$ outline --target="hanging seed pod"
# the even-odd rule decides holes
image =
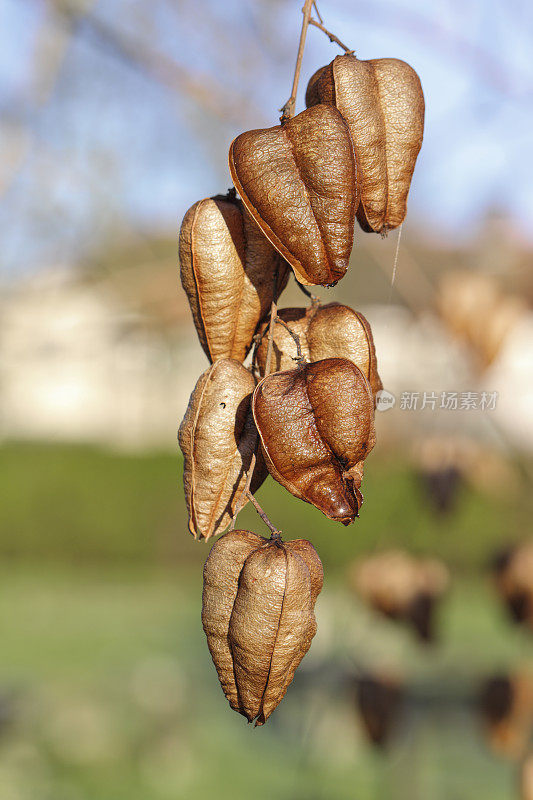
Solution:
[[[282,125],[243,133],[234,140],[230,148],[229,162],[232,179],[246,207],[265,235],[291,266],[300,282],[306,284],[333,285],[346,273],[352,247],[355,215],[359,200],[356,177],[356,165],[348,127],[337,110],[333,106],[318,105],[303,112]]]
[[[401,60],[390,58],[362,61],[348,54],[337,57],[328,65],[318,70],[309,81],[306,96],[307,107],[313,107],[317,104],[330,103],[336,106],[349,126],[361,181],[361,199],[357,214],[360,225],[366,231],[384,232],[400,225],[405,217],[408,192],[417,157],[422,145],[425,107],[422,89],[418,75],[410,66]]]
[[[383,748],[388,744],[399,716],[404,693],[403,688],[398,680],[387,676],[383,677],[378,675],[367,675],[357,678],[355,682],[356,696],[356,702],[365,731],[371,743],[379,747]]]
[[[246,476],[257,442],[257,435],[250,408],[250,397],[255,385],[254,377],[236,360],[220,359],[201,375],[192,394],[179,431],[179,443],[184,456],[184,487],[189,519],[189,530],[196,539],[207,539],[222,532],[230,522],[246,482]],[[262,459],[258,457],[250,489],[255,492],[267,475]]]
[[[509,549],[498,555],[495,561],[494,568],[496,588],[500,597],[507,608],[510,618],[515,622],[533,630],[533,541],[526,541]]]
[[[434,558],[416,558],[402,551],[391,550],[383,552],[354,564],[351,571],[351,583],[357,594],[367,605],[390,619],[403,621],[411,626],[420,640],[429,643],[435,641],[435,614],[439,604],[449,585],[449,571],[443,563]]]
[[[252,407],[267,466],[272,476],[296,497],[314,505],[327,516],[346,525],[354,521],[363,499],[360,491],[364,460],[375,444],[374,407],[370,386],[358,367],[347,359],[330,358],[291,370],[272,374],[260,381],[253,395]]]
[[[335,357],[348,359],[357,365],[369,382],[374,395],[383,388],[377,370],[377,361],[372,333],[369,323],[362,314],[336,302],[322,306],[303,308],[290,308],[278,310],[278,315],[299,337],[303,357],[312,362]],[[284,327],[278,324],[274,327],[273,340],[273,371],[290,370],[295,367],[297,353],[294,339]],[[256,353],[256,358],[260,371],[260,375],[264,375],[268,342],[267,337],[269,323],[264,323],[258,331],[262,337]]]
[[[533,679],[528,671],[507,675],[503,674],[493,676],[485,681],[480,689],[479,706],[489,743],[493,750],[512,759],[519,759],[524,754],[533,731]]]
[[[230,196],[203,199],[194,204],[185,214],[180,233],[179,249],[181,281],[188,298],[199,340],[211,363],[221,358],[232,358],[242,362],[249,351],[257,324],[286,286],[290,271],[286,263],[263,235],[240,201]]]
[[[257,725],[263,725],[284,696],[297,667],[309,648],[316,631],[314,606],[323,582],[322,564],[310,541],[302,540],[283,543],[280,538],[265,539],[247,531],[233,531],[222,536],[214,545],[204,566],[202,621],[208,644],[223,690],[232,708]]]

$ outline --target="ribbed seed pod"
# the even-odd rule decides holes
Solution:
[[[347,124],[333,106],[316,105],[283,124],[267,129],[254,130],[239,135],[230,146],[229,165],[233,181],[246,207],[265,235],[292,267],[299,281],[305,284],[333,285],[346,273],[352,247],[355,215],[359,201],[354,154]]]
[[[377,369],[377,360],[371,328],[365,317],[359,312],[339,303],[333,303],[322,306],[303,308],[290,308],[278,310],[278,315],[299,337],[303,357],[312,362],[335,357],[348,359],[357,365],[369,382],[374,395],[383,388]],[[297,353],[295,341],[288,331],[281,325],[275,325],[273,336],[273,356],[272,371],[294,369]],[[268,323],[264,323],[258,330],[263,336],[255,357],[262,376],[264,374],[268,341]]]
[[[250,398],[256,382],[249,371],[235,360],[220,359],[201,375],[191,396],[187,410],[179,430],[179,443],[184,455],[184,486],[189,519],[189,530],[196,539],[207,539],[222,532],[229,524],[246,482],[246,476],[257,442],[257,434],[250,408]],[[267,475],[262,459],[258,457],[251,486],[253,492],[261,485]]]
[[[298,665],[309,648],[316,631],[314,605],[323,583],[322,564],[310,541],[302,540],[284,543],[279,538],[265,539],[247,531],[233,531],[222,536],[214,545],[204,567],[204,580],[202,621],[208,644],[222,687],[231,707],[259,725],[263,725],[284,696]]]
[[[288,265],[261,232],[240,201],[236,199],[215,197],[198,201],[185,214],[180,233],[179,248],[181,282],[188,298],[199,339],[206,354],[211,362],[224,358],[232,358],[242,362],[249,351],[257,324],[286,286],[290,271]]]
[[[347,359],[329,358],[292,370],[272,374],[261,381],[254,392],[252,405],[255,422],[260,435],[265,461],[272,476],[295,496],[314,505],[327,516],[346,525],[354,521],[363,499],[360,489],[364,460],[375,444],[374,407],[370,385],[358,367]]]
[[[417,157],[422,145],[425,107],[422,89],[418,75],[409,65],[398,59],[388,58],[363,61],[347,54],[335,58],[330,64],[318,70],[309,81],[306,96],[306,105],[313,108],[316,104],[329,103],[335,105],[349,125],[361,182],[361,199],[357,214],[361,226],[367,231],[383,232],[397,227],[405,218],[408,192]]]

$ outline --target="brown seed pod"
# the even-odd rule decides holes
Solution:
[[[290,308],[278,310],[278,315],[299,337],[303,357],[312,362],[334,357],[347,358],[357,365],[370,384],[374,395],[383,388],[377,369],[377,361],[372,333],[369,323],[362,314],[336,302],[322,306],[303,308]],[[274,327],[273,340],[273,371],[287,370],[295,367],[297,352],[294,339],[283,326],[278,324]],[[266,362],[268,323],[264,323],[259,329],[262,338],[256,354],[256,358],[260,371],[260,375],[264,375]]]
[[[500,597],[506,606],[511,619],[515,622],[533,630],[533,541],[525,541],[506,550],[497,556],[494,566],[494,575],[496,588]]]
[[[357,678],[355,682],[356,696],[356,701],[364,728],[372,744],[383,748],[388,744],[399,716],[404,695],[404,690],[399,680],[393,677],[368,674]]]
[[[263,235],[240,201],[236,199],[215,197],[198,201],[186,213],[180,230],[179,251],[181,281],[188,298],[199,340],[211,363],[221,358],[232,358],[242,362],[249,351],[257,324],[286,286],[290,271],[286,263]]]
[[[375,444],[374,407],[370,386],[360,370],[352,361],[340,358],[329,358],[292,370],[272,374],[260,381],[253,395],[252,407],[255,420],[261,439],[265,461],[272,476],[295,496],[314,505],[327,516],[346,525],[354,521],[363,499],[360,491],[364,460]]]
[[[383,232],[397,227],[405,218],[408,192],[417,157],[422,145],[425,107],[422,89],[417,73],[405,62],[392,58],[361,61],[351,54],[338,56],[328,65],[318,70],[309,81],[305,103],[310,107],[323,103],[330,103],[335,105],[349,125],[361,182],[361,201],[356,215],[361,226],[366,231]]]
[[[353,565],[350,578],[353,587],[361,599],[369,606],[390,619],[403,621],[413,627],[419,639],[429,643],[435,640],[435,612],[449,585],[449,573],[444,563],[432,558],[416,558],[403,551],[392,550],[379,553]]]
[[[521,671],[511,675],[499,674],[485,680],[481,688],[479,699],[480,710],[490,745],[493,750],[512,759],[518,759],[522,757],[528,745],[533,729],[533,680],[530,671]]]
[[[243,133],[234,140],[230,147],[229,162],[232,179],[246,207],[265,235],[292,267],[299,281],[305,284],[331,285],[337,282],[346,272],[352,247],[355,215],[359,200],[356,177],[356,164],[347,124],[333,106],[318,105],[303,112],[282,125]]]
[[[250,408],[250,398],[256,382],[249,371],[238,362],[230,359],[220,359],[201,375],[191,396],[187,410],[179,430],[179,443],[184,455],[184,487],[189,519],[189,530],[196,539],[207,539],[222,532],[229,524],[246,482],[246,476],[257,442],[257,435]],[[261,485],[267,474],[262,460],[259,456],[254,472],[251,487],[254,492]]]
[[[265,722],[283,698],[297,667],[309,648],[316,631],[314,606],[323,582],[322,564],[310,541],[300,540],[284,543],[279,538],[265,539],[247,531],[233,531],[222,536],[214,545],[205,564],[202,615],[202,621],[208,644],[222,687],[231,707],[259,725]]]

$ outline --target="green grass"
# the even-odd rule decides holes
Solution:
[[[364,485],[365,501],[359,521],[347,529],[328,521],[318,511],[294,499],[270,479],[257,495],[288,537],[311,537],[325,564],[326,584],[317,606],[318,633],[283,703],[263,729],[253,729],[227,706],[208,653],[200,623],[201,568],[209,547],[193,541],[187,531],[177,454],[122,454],[85,447],[11,443],[0,448],[0,467],[3,478],[0,522],[0,800],[201,800],[215,796],[220,800],[354,800],[508,800],[513,797],[514,766],[489,755],[471,704],[483,676],[533,660],[533,643],[517,629],[510,627],[482,570],[494,548],[521,535],[531,515],[531,497],[508,503],[463,488],[456,513],[441,519],[432,512],[409,465],[376,452],[368,462]],[[441,613],[441,641],[437,649],[420,648],[407,631],[362,609],[345,586],[348,563],[366,552],[391,545],[443,556],[456,576]],[[394,672],[407,686],[406,710],[388,753],[376,753],[366,742],[355,709],[350,682],[361,668]],[[247,508],[239,519],[240,526],[262,531],[262,522]]]
[[[265,728],[255,730],[229,708],[218,685],[199,622],[201,578],[178,572],[47,566],[41,570],[19,564],[0,570],[0,627],[2,634],[0,686],[12,719],[0,738],[0,783],[2,800],[153,800],[160,798],[243,798],[304,800],[411,800],[422,798],[507,800],[512,796],[513,766],[489,756],[473,711],[460,702],[465,692],[472,696],[481,677],[495,670],[533,656],[533,645],[507,626],[499,607],[481,586],[459,580],[442,611],[442,643],[436,651],[420,648],[407,632],[362,611],[343,587],[326,589],[318,602],[318,634],[285,699]],[[375,668],[386,666],[407,681],[406,709],[388,754],[375,753],[365,741],[348,684],[360,665]]]

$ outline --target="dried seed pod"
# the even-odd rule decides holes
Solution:
[[[232,358],[242,362],[249,351],[257,324],[285,288],[290,272],[289,267],[261,232],[240,201],[236,199],[215,197],[198,201],[186,212],[180,231],[179,251],[181,281],[188,298],[199,339],[206,354],[211,362],[224,358]]]
[[[356,694],[356,701],[364,728],[371,742],[378,747],[385,747],[389,742],[400,712],[404,693],[404,689],[397,678],[387,676],[369,675],[356,678],[355,684]]]
[[[522,756],[533,732],[533,680],[529,670],[508,675],[503,674],[493,676],[484,682],[481,688],[479,700],[481,713],[490,745],[495,751],[515,760]]]
[[[261,439],[265,461],[272,476],[295,496],[314,505],[330,518],[348,524],[354,521],[363,499],[360,491],[364,460],[375,444],[374,407],[370,386],[358,367],[347,359],[329,358],[290,371],[278,372],[262,379],[254,392],[252,404],[254,417]]]
[[[510,548],[498,555],[494,565],[496,587],[499,595],[506,606],[511,619],[517,623],[533,629],[533,541],[526,541]]]
[[[435,637],[435,612],[449,585],[449,573],[445,565],[436,559],[428,558],[416,558],[402,551],[391,550],[380,553],[355,564],[351,571],[351,581],[354,589],[364,602],[369,606],[390,619],[404,621],[413,627],[419,639],[425,642],[433,642]]]
[[[310,108],[321,103],[330,103],[335,105],[349,125],[361,182],[361,201],[356,215],[364,230],[382,232],[397,227],[405,218],[408,192],[417,157],[422,145],[425,107],[422,89],[418,75],[410,66],[401,60],[390,58],[362,61],[348,54],[337,57],[328,65],[318,70],[311,78],[306,92],[306,103]]]
[[[322,306],[303,308],[290,308],[278,310],[278,315],[299,337],[303,357],[312,362],[334,357],[347,358],[357,365],[370,384],[374,395],[383,388],[377,369],[377,361],[372,333],[369,323],[362,314],[336,302]],[[273,370],[278,371],[294,368],[297,354],[294,339],[282,325],[276,325],[274,329]],[[266,360],[268,323],[264,323],[259,330],[263,337],[257,350],[256,357],[261,375],[264,375]]]
[[[265,722],[284,696],[296,669],[309,647],[316,631],[316,622],[313,609],[323,581],[322,567],[318,555],[310,542],[302,540],[284,543],[279,539],[265,539],[247,531],[233,531],[221,537],[214,545],[204,567],[204,582],[202,620],[209,647],[222,687],[231,707],[259,725]]]
[[[352,247],[355,215],[359,200],[353,149],[347,124],[333,106],[317,105],[283,124],[267,129],[249,131],[238,136],[230,146],[229,161],[232,179],[246,207],[265,235],[292,267],[299,281],[305,284],[331,285],[337,282],[346,272]]]
[[[246,474],[258,441],[250,407],[250,397],[255,385],[255,380],[249,371],[235,360],[220,359],[201,375],[191,396],[187,410],[179,430],[179,443],[184,455],[184,483],[186,502],[189,515],[189,530],[196,539],[207,539],[223,531],[229,524],[246,482]],[[251,485],[253,492],[260,486],[267,474],[262,459],[258,457]]]

